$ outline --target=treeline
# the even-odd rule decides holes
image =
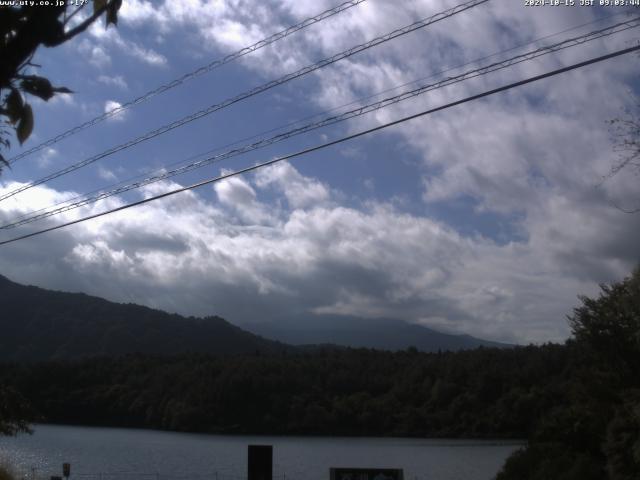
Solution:
[[[486,438],[523,438],[529,435],[538,417],[570,396],[568,389],[574,358],[568,347],[556,345],[509,349],[486,349],[438,354],[421,353],[413,349],[395,353],[362,349],[320,350],[313,353],[216,357],[200,355],[188,355],[167,358],[135,355],[118,358],[98,358],[77,362],[6,365],[0,366],[0,377],[24,394],[45,422],[155,428],[185,431],[233,433],[359,435]]]
[[[584,298],[570,319],[574,337],[565,344],[499,349],[482,349],[434,354],[411,349],[395,353],[362,349],[321,349],[219,357],[195,354],[166,357],[135,355],[78,361],[0,365],[0,392],[20,392],[0,402],[0,432],[3,418],[19,418],[24,398],[44,421],[77,424],[142,427],[201,432],[232,433],[360,435],[481,438],[528,438],[527,446],[510,456],[497,480],[637,480],[640,476],[640,269],[629,278],[611,286],[605,286],[599,299]],[[15,422],[4,430],[20,428]]]

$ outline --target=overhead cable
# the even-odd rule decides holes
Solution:
[[[476,59],[452,66],[440,71],[400,84],[387,88],[335,107],[303,117],[297,120],[250,135],[190,156],[185,159],[170,163],[161,169],[165,170],[169,167],[180,165],[200,157],[259,138],[263,135],[283,130],[285,128],[301,124],[302,122],[316,118],[383,95],[389,92],[395,91],[408,86],[417,84],[422,81],[438,77],[446,73],[496,57],[512,51],[521,49],[528,46],[538,44],[544,40],[588,26],[608,20],[622,15],[631,16],[633,11],[629,10],[614,13],[556,32],[528,41]],[[144,179],[152,169],[149,169],[147,173],[132,176],[107,186],[99,188],[47,206],[18,215],[12,222],[16,222],[24,218],[31,217],[36,214],[47,211],[59,206],[66,205],[91,196],[106,193],[106,188],[112,188],[123,186],[136,180]],[[12,224],[4,224],[0,228],[12,228]]]
[[[313,17],[307,18],[300,22],[259,41],[249,46],[245,47],[222,58],[213,61],[181,76],[166,84],[161,85],[150,91],[107,112],[57,135],[9,159],[7,163],[12,164],[29,155],[52,145],[66,138],[116,115],[131,107],[142,103],[152,98],[187,82],[201,75],[211,71],[244,56],[274,43],[292,34],[351,8],[367,0],[350,0],[325,11]]]
[[[153,175],[132,183],[121,185],[116,188],[87,196],[62,206],[32,215],[21,217],[9,223],[0,226],[0,229],[10,229],[90,204],[135,189],[163,180],[224,160],[253,151],[320,128],[329,126],[382,109],[425,93],[497,71],[552,53],[625,31],[640,26],[640,17],[623,22],[576,37],[564,40],[555,44],[543,47],[482,67],[471,70],[433,83],[420,86],[412,90],[390,97],[332,116],[290,130],[216,155],[169,170],[161,171]]]
[[[322,68],[376,46],[430,25],[489,1],[490,0],[471,0],[381,36],[305,67],[221,102],[213,105],[146,133],[136,138],[69,166],[4,194],[0,196],[0,201],[4,200],[31,188],[72,172],[106,157],[163,134],[229,106]]]
[[[430,109],[347,136],[296,152],[235,171],[189,185],[105,211],[51,227],[43,229],[6,240],[0,242],[0,246],[12,243],[111,214],[197,188],[214,183],[294,158],[298,157],[348,141],[418,118],[440,111],[483,98],[576,69],[640,50],[640,44],[608,54],[577,63],[539,75],[522,80],[434,108]]]

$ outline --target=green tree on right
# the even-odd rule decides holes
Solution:
[[[570,380],[565,395],[558,404],[539,419],[526,447],[513,454],[507,461],[496,480],[588,480],[593,479],[632,480],[640,478],[640,267],[624,280],[611,285],[602,285],[600,297],[594,298],[581,297],[582,305],[568,318],[574,337],[566,343],[571,352]]]

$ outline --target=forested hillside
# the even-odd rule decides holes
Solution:
[[[221,354],[234,353],[273,352],[291,348],[270,338],[286,343],[307,344],[333,344],[345,346],[399,350],[412,346],[424,351],[472,349],[479,346],[498,347],[511,346],[483,340],[466,335],[452,335],[396,320],[313,315],[312,322],[302,317],[286,324],[262,322],[260,312],[256,312],[256,322],[247,331],[233,325],[220,317],[188,318],[133,304],[120,304],[87,295],[67,293],[20,285],[0,276],[0,303],[3,307],[3,313],[0,317],[0,361],[38,361],[86,358],[94,356],[114,356],[132,353],[163,354],[198,353]]]
[[[237,353],[274,352],[289,348],[282,344],[264,339],[236,327],[219,317],[188,318],[133,304],[119,304],[83,294],[57,292],[30,286],[19,285],[0,276],[0,303],[2,310],[0,317],[0,361],[41,361],[53,359],[74,359],[104,355],[120,355],[129,353],[172,354],[191,352],[222,354]]]
[[[498,480],[584,480],[595,479],[628,480],[640,477],[640,269],[625,281],[604,288],[598,299],[583,298],[583,304],[569,320],[575,336],[564,345],[553,344],[506,349],[488,348],[448,353],[422,353],[414,349],[396,352],[356,349],[318,348],[306,351],[286,350],[222,356],[197,354],[166,356],[133,355],[60,362],[0,364],[0,383],[5,391],[17,391],[30,403],[39,421],[94,425],[130,426],[201,432],[336,435],[363,435],[480,438],[528,438],[528,445],[509,458]]]
[[[192,355],[169,358],[142,356],[91,359],[81,362],[1,366],[0,375],[25,395],[47,422],[145,427],[190,431],[242,433],[357,435],[452,437],[526,437],[538,417],[567,396],[568,378],[575,367],[569,348],[556,345],[512,349],[487,349],[441,354],[428,354],[410,350],[396,353],[362,349],[322,350],[304,354],[234,356],[218,357]]]

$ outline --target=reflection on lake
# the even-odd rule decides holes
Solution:
[[[34,435],[21,435],[15,438],[0,438],[0,458],[9,459],[26,477],[43,478],[61,474],[62,462],[72,463],[70,480],[160,480],[199,479],[221,480],[232,477],[246,477],[248,444],[269,444],[274,446],[274,479],[329,480],[329,467],[359,467],[404,468],[405,480],[488,480],[493,478],[509,454],[520,446],[517,442],[494,442],[459,440],[435,440],[396,438],[296,437],[239,436],[206,435],[131,429],[37,425]]]

